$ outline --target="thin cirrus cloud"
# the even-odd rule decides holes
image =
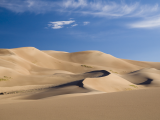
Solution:
[[[84,24],[82,25],[87,25],[91,22],[86,21],[82,23]]]
[[[93,1],[85,0],[77,0],[79,1],[73,0],[65,0],[67,1],[63,1],[61,5],[63,7],[63,11],[69,11],[75,13],[80,13],[86,15],[90,15],[102,17],[143,17],[155,15],[159,14],[159,5],[157,4],[153,5],[141,4],[138,2],[136,2],[128,4],[124,2],[119,2],[121,3],[115,2],[107,2],[104,0]]]
[[[53,22],[49,22],[48,27],[51,27],[53,29],[58,29],[63,28],[64,25],[68,25],[75,22],[74,20],[69,20],[71,21],[59,21]]]
[[[141,4],[138,2],[134,2],[129,4],[124,2],[117,2],[111,1],[113,2],[108,2],[105,0],[96,0],[98,1],[92,0],[61,0],[57,1],[43,0],[2,0],[0,3],[0,7],[2,7],[18,13],[27,12],[25,11],[33,12],[38,14],[43,13],[50,11],[65,12],[75,13],[79,13],[85,15],[89,15],[101,17],[144,17],[149,16],[158,15],[160,11],[159,9],[159,5],[157,4],[153,5]]]
[[[137,22],[127,25],[131,28],[155,28],[160,27],[160,17],[156,17],[151,19],[150,19]]]
[[[1,0],[0,3],[0,7],[2,7],[17,13],[22,13],[27,11],[29,12],[33,12],[37,14],[42,13],[49,12],[47,11],[52,11],[53,9],[54,7],[55,9],[56,4],[53,2],[49,2],[42,0]]]
[[[72,27],[74,27],[78,25],[79,24],[73,24]]]

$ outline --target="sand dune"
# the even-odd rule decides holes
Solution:
[[[158,70],[154,68],[144,68],[146,69],[142,69],[125,75],[123,75],[123,78],[135,84],[139,85],[143,85],[147,87],[152,87],[150,86],[155,87],[159,87],[160,85],[160,70]]]
[[[110,75],[104,77],[96,78],[87,78],[83,81],[84,85],[90,88],[101,91],[106,92],[112,92],[123,91],[134,90],[143,88],[140,84],[139,86],[131,82],[130,82],[123,78],[119,76],[114,74],[110,74]]]
[[[0,111],[0,119],[7,120],[13,118],[13,120],[26,119],[36,120],[47,119],[51,119],[52,117],[57,120],[72,119],[88,120],[89,119],[97,120],[101,119],[124,120],[140,119],[151,120],[149,119],[159,120],[160,118],[155,110],[155,115],[153,116],[147,110],[149,107],[153,109],[153,105],[159,105],[159,102],[157,102],[160,98],[158,93],[160,84],[160,62],[148,62],[129,60],[117,58],[111,55],[98,51],[84,51],[71,53],[58,51],[42,51],[32,47],[22,47],[24,48],[6,49],[0,49]],[[156,99],[156,102],[152,99],[148,96],[151,96]],[[5,116],[8,112],[11,116]],[[143,106],[148,104],[148,108]],[[139,115],[140,110],[143,115]],[[148,117],[145,117],[145,111]],[[129,107],[133,107],[133,109],[127,108]],[[120,109],[124,108],[124,112]],[[23,106],[21,107],[15,107],[16,106]],[[138,115],[135,116],[134,112]],[[140,97],[141,101],[138,101]],[[137,107],[138,104],[141,107]],[[34,109],[30,109],[34,106]],[[138,111],[134,111],[138,108]],[[36,115],[40,113],[40,116]],[[23,113],[19,111],[24,111]],[[28,116],[24,118],[23,116]],[[131,103],[128,101],[131,100]]]
[[[109,70],[113,70],[119,72],[128,71],[132,71],[137,70],[141,68],[142,68],[142,67],[135,65],[125,61],[125,60],[120,59],[112,56],[113,55],[106,54],[102,52],[98,51],[85,51],[72,53],[68,53],[62,52],[58,53],[54,51],[43,51],[46,53],[50,55],[55,58],[60,59],[64,61],[72,62],[76,63],[85,64],[95,65],[105,67],[109,68],[107,69]]]

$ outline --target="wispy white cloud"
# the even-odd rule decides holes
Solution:
[[[159,15],[160,9],[159,10],[159,6],[160,5],[156,4],[152,6],[150,5],[139,5],[139,6],[136,12],[130,15],[132,17],[148,17],[152,16]]]
[[[160,27],[160,17],[157,17],[155,18],[144,20],[127,25],[131,28],[153,28]]]
[[[130,4],[123,2],[108,2],[105,0],[61,0],[57,1],[43,0],[1,0],[0,5],[0,7],[2,7],[10,10],[14,12],[24,12],[26,11],[38,13],[44,13],[50,11],[68,12],[73,13],[78,13],[86,15],[92,15],[102,17],[142,17],[151,16],[159,14],[160,11],[159,6],[158,4],[153,5],[141,4],[138,2],[130,3]]]
[[[72,27],[74,27],[78,25],[79,24],[73,24]]]
[[[71,21],[59,21],[53,22],[49,22],[48,27],[51,27],[53,29],[58,29],[63,28],[64,25],[68,25],[75,22],[74,20],[69,20]],[[74,23],[74,25],[75,25],[75,24]],[[73,25],[72,24],[72,26],[73,26]]]
[[[0,7],[2,7],[17,13],[20,13],[28,11],[29,12],[33,12],[37,14],[42,13],[44,13],[50,11],[54,11],[56,7],[59,4],[56,2],[51,2],[43,0],[1,0],[0,3]]]
[[[80,7],[84,7],[88,6],[88,4],[86,0],[77,0],[79,1],[71,0],[67,0],[62,2],[62,6],[64,6],[66,8],[71,7],[76,8]]]
[[[91,22],[86,21],[82,23],[84,24],[82,25],[87,25]]]
[[[107,2],[104,0],[93,1],[85,0],[67,0],[62,2],[61,6],[64,8],[63,11],[69,11],[74,13],[78,13],[77,12],[82,14],[91,15],[102,17],[143,17],[150,16],[156,14],[158,14],[159,10],[159,6],[158,4],[152,5],[143,5],[138,2],[133,2],[135,3],[128,4],[124,2],[119,2],[121,3],[115,2]]]

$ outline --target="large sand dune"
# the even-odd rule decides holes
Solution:
[[[0,49],[0,119],[5,120],[29,120],[42,120],[46,119],[63,120],[72,120],[70,119],[79,120],[102,120],[100,119],[109,120],[133,120],[137,119],[146,120],[159,120],[160,116],[157,112],[160,108],[156,108],[160,103],[158,102],[160,99],[159,93],[160,81],[160,62],[150,62],[136,61],[117,58],[111,55],[98,51],[86,51],[70,53],[58,51],[42,51],[32,47],[23,47],[25,48],[5,49]]]

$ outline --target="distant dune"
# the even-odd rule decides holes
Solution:
[[[71,53],[58,51],[42,51],[32,47],[22,47],[24,48],[6,49],[0,49],[0,101],[0,119],[5,120],[38,120],[51,119],[55,117],[55,120],[121,120],[133,120],[137,119],[146,120],[160,120],[160,115],[156,112],[160,110],[160,102],[156,102],[160,99],[159,90],[160,92],[160,62],[148,62],[129,60],[117,58],[111,55],[98,51],[84,51]],[[142,112],[141,116],[137,111]],[[17,106],[24,106],[22,107],[15,107]],[[121,112],[120,109],[124,109]],[[51,114],[53,110],[54,114]]]

